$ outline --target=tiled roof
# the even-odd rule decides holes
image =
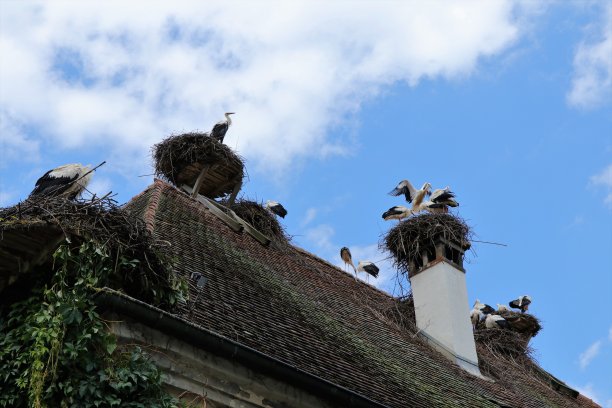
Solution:
[[[515,381],[507,379],[491,382],[471,376],[423,343],[412,333],[387,318],[389,310],[398,304],[392,297],[364,283],[312,254],[290,245],[262,245],[248,234],[233,231],[196,201],[169,184],[157,180],[150,187],[126,205],[128,209],[142,216],[156,239],[169,242],[168,249],[176,259],[175,271],[188,279],[192,272],[199,272],[208,279],[200,294],[194,282],[190,281],[190,304],[181,307],[178,313],[182,318],[336,384],[390,407],[555,407],[596,406],[583,396],[576,399],[553,390],[544,379],[528,371]]]

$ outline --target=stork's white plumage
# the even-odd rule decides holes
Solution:
[[[508,312],[509,310],[506,306],[501,304],[497,304],[497,312],[500,313]]]
[[[482,314],[487,315],[491,313],[495,312],[495,309],[490,306],[491,305],[481,303],[477,298],[476,300],[473,307],[473,308],[480,311]]]
[[[90,167],[75,163],[63,165],[49,171],[37,180],[34,190],[30,193],[30,197],[45,196],[65,196],[69,199],[74,199],[84,190],[90,181],[93,174]]]
[[[485,320],[485,327],[489,329],[496,328],[508,329],[509,328],[509,324],[502,316],[494,314],[488,314]]]
[[[475,308],[470,311],[470,318],[474,331],[476,328],[478,323],[481,319],[482,313],[481,315],[481,311]]]
[[[356,274],[357,271],[355,266],[352,260],[352,256],[350,251],[348,247],[342,247],[340,251],[340,255],[345,264],[350,265],[351,265]]]
[[[521,313],[525,313],[528,309],[531,302],[531,297],[527,295],[524,295],[519,297],[519,298],[509,302],[509,306],[516,309],[520,309]]]
[[[425,196],[429,191],[431,187],[431,184],[427,182],[423,184],[420,190],[416,190],[409,180],[403,180],[396,186],[397,187],[388,193],[394,196],[404,195],[407,202],[412,203],[412,209],[414,210],[421,205]]]
[[[222,143],[229,127],[231,126],[232,122],[230,116],[234,114],[234,112],[226,112],[225,115],[225,120],[220,121],[215,124],[211,132],[210,136]]]
[[[283,218],[287,215],[287,210],[279,203],[275,201],[268,200],[265,205],[265,208],[269,209],[271,211],[275,214]]]
[[[412,214],[412,210],[406,207],[402,206],[394,206],[382,214],[382,217],[385,221],[395,219],[400,220],[408,217]]]
[[[436,213],[448,213],[448,207],[455,207],[459,206],[458,202],[454,199],[455,196],[448,186],[443,189],[436,189],[431,195],[428,201],[423,202],[419,208],[419,210],[424,209]]]
[[[359,272],[365,272],[371,275],[375,278],[377,278],[379,273],[379,268],[373,263],[369,261],[359,261],[356,271]]]

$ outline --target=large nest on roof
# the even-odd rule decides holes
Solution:
[[[507,311],[499,313],[503,318],[507,320],[512,330],[516,332],[526,336],[533,337],[537,335],[542,328],[541,323],[539,319],[533,315],[525,313],[520,313],[512,311]]]
[[[481,344],[490,349],[491,351],[505,355],[512,356],[531,354],[531,349],[528,344],[529,344],[530,337],[511,330],[494,328],[490,329],[483,328],[481,329],[477,329],[474,333],[474,338],[476,342]]]
[[[220,183],[221,192],[217,192],[216,196],[221,196],[221,193],[230,193],[236,180],[244,178],[244,161],[231,148],[211,137],[206,133],[193,132],[168,137],[161,142],[153,146],[152,151],[155,164],[155,174],[159,177],[167,180],[178,186],[185,184],[192,186],[204,165],[214,167],[219,177],[214,181]]]
[[[137,267],[124,270],[115,270],[112,280],[112,286],[140,299],[163,307],[168,305],[159,297],[172,290],[173,280],[162,249],[153,239],[142,220],[119,207],[113,199],[107,196],[100,198],[94,196],[91,200],[72,201],[62,197],[46,197],[42,196],[28,199],[12,207],[0,209],[0,243],[2,247],[0,262],[0,269],[5,274],[22,265],[14,263],[19,259],[35,259],[42,254],[49,256],[61,242],[66,242],[73,248],[81,243],[90,240],[102,245],[111,257],[126,257]],[[43,265],[46,258],[36,260]],[[6,250],[13,252],[5,256]]]
[[[470,245],[471,233],[470,229],[464,220],[456,216],[442,213],[427,213],[411,217],[392,228],[387,234],[381,247],[386,248],[395,258],[394,264],[400,271],[408,273],[412,262],[420,258],[423,252],[429,250],[442,239],[455,243],[461,246],[463,250],[469,249]]]
[[[237,216],[248,222],[260,232],[271,238],[275,238],[283,242],[287,242],[291,239],[283,227],[278,221],[275,215],[264,207],[262,203],[246,199],[238,199],[229,208],[235,212]],[[222,201],[223,204],[228,205],[228,201]]]

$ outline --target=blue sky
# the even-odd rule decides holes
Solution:
[[[534,299],[531,311],[543,320],[544,330],[532,341],[542,366],[607,407],[612,407],[612,87],[612,1],[550,2],[502,1],[440,2],[281,3],[181,3],[180,10],[160,2],[126,5],[113,2],[102,4],[0,2],[0,105],[0,206],[12,205],[29,194],[38,176],[61,163],[107,163],[95,175],[91,190],[99,193],[116,192],[119,203],[127,201],[153,181],[149,147],[171,133],[209,129],[228,109],[238,113],[225,141],[246,158],[250,178],[243,191],[248,198],[280,200],[290,212],[284,223],[297,244],[339,265],[338,248],[349,245],[355,258],[377,261],[384,271],[375,285],[393,293],[395,269],[377,247],[382,235],[392,225],[381,220],[381,213],[402,200],[385,195],[404,177],[419,185],[428,180],[436,187],[451,186],[461,204],[457,213],[469,222],[479,240],[505,243],[506,247],[475,243],[466,268],[470,301],[476,298],[493,305],[529,293]]]

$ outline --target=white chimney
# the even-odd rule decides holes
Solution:
[[[428,343],[465,370],[474,375],[483,377],[479,369],[473,332],[469,316],[470,308],[468,301],[465,273],[463,262],[464,249],[455,243],[440,238],[436,244],[424,250],[421,259],[416,259],[410,263],[409,275],[413,296],[416,321],[419,332]]]

